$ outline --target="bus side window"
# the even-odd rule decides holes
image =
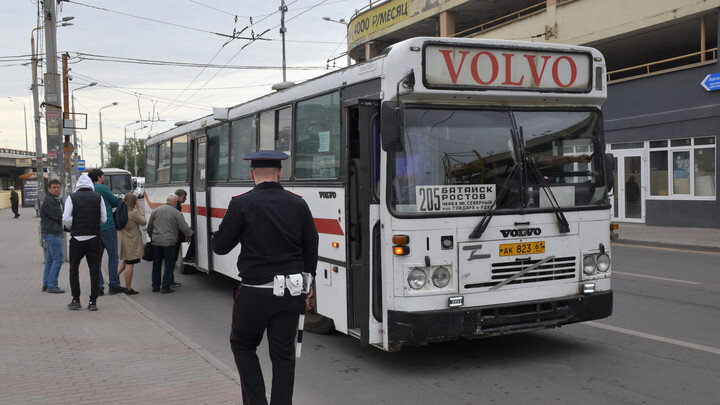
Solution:
[[[339,91],[307,100],[298,102],[296,112],[296,153],[295,160],[296,170],[295,177],[305,179],[338,178],[340,163],[340,112]]]
[[[229,159],[229,124],[223,124],[218,126],[207,129],[208,141],[208,160],[207,164],[209,173],[208,180],[226,181],[228,177]]]
[[[152,145],[147,148],[146,155],[146,176],[145,176],[147,184],[154,184],[156,177],[156,165],[157,149],[157,145]]]

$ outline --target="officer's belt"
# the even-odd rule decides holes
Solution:
[[[307,293],[309,291],[309,287],[312,282],[312,275],[305,273],[295,273],[297,274],[283,275],[275,275],[273,281],[268,283],[256,285],[241,283],[244,286],[254,288],[272,289],[275,296],[283,296],[286,288],[293,297],[299,295],[303,292]]]

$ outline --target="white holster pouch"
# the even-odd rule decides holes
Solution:
[[[274,275],[273,290],[273,294],[276,296],[284,296],[285,286],[285,276],[283,275],[276,275],[275,277]]]
[[[292,296],[297,296],[301,294],[303,290],[303,275],[299,274],[293,274],[285,276],[285,280],[286,286]]]

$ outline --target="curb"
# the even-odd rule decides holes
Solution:
[[[694,245],[678,243],[672,243],[655,241],[624,239],[618,239],[611,242],[617,244],[628,245],[663,248],[691,251],[715,253],[720,253],[720,246],[712,246]]]
[[[240,378],[237,372],[229,368],[212,354],[205,349],[152,313],[133,300],[125,294],[116,294],[121,296],[122,298],[154,323],[164,330],[214,367],[220,372],[232,380],[236,385],[241,386]]]

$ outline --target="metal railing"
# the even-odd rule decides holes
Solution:
[[[607,72],[607,80],[609,84],[615,81],[649,75],[680,68],[691,67],[699,63],[709,62],[717,60],[718,47],[675,57],[615,70]],[[673,63],[673,66],[667,66],[663,68],[662,65],[667,65]],[[680,62],[687,59],[687,63]],[[638,72],[634,74],[631,72]]]
[[[476,34],[489,29],[490,28],[512,21],[518,20],[532,14],[545,10],[548,1],[544,1],[531,6],[500,17],[483,23],[456,33],[451,36],[456,37],[466,36],[472,34]]]

